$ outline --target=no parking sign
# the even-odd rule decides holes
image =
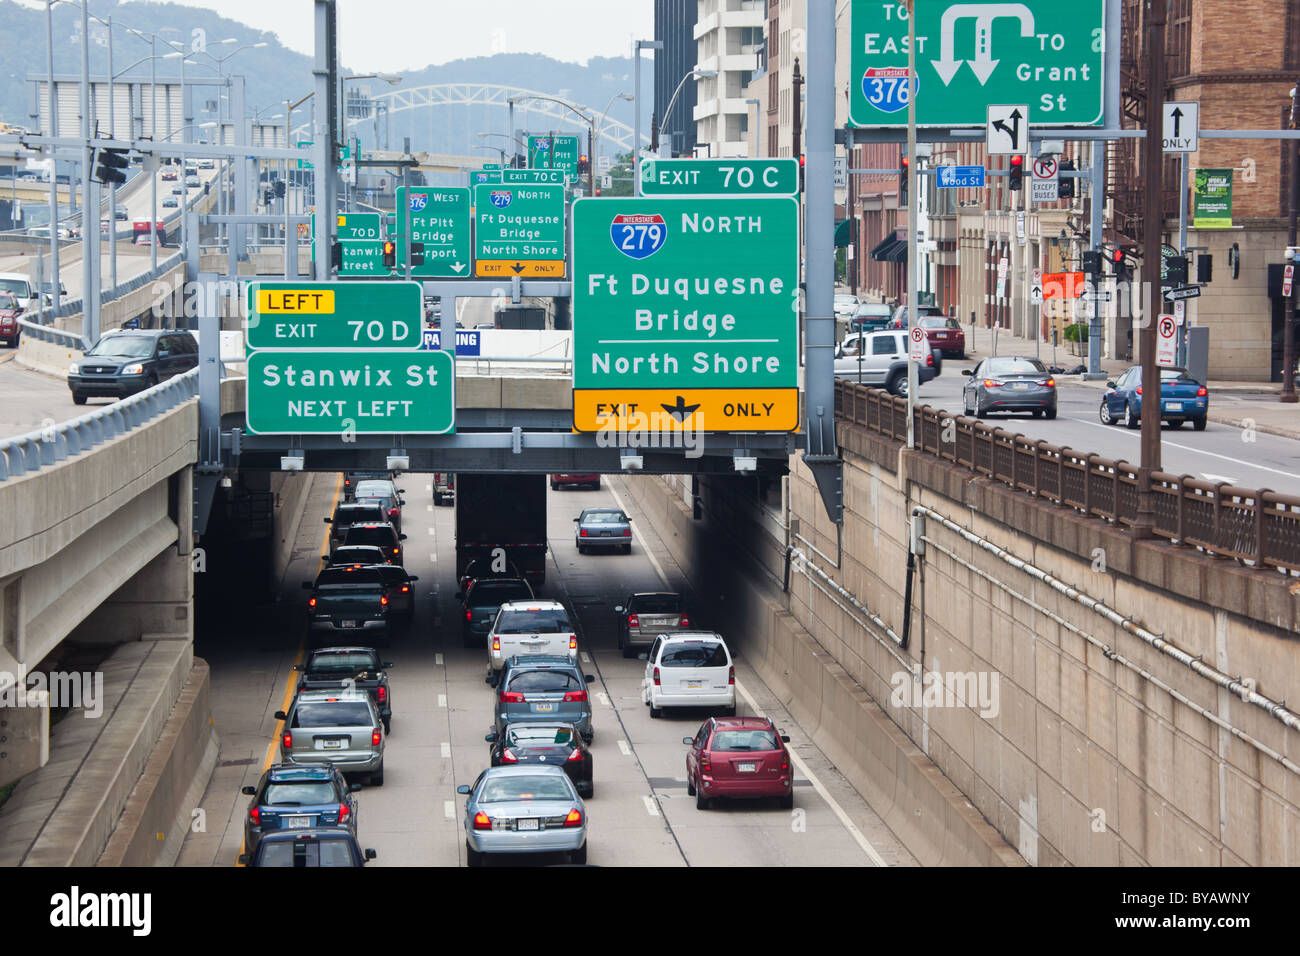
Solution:
[[[924,364],[929,353],[928,339],[924,328],[917,326],[909,330],[910,341],[909,358],[914,361]]]
[[[1157,336],[1156,365],[1163,367],[1176,367],[1176,331],[1177,325],[1174,317],[1170,315],[1160,315],[1157,320]]]

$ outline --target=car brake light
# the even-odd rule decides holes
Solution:
[[[255,825],[260,825],[260,810],[256,805],[250,809],[249,814],[251,823]]]
[[[409,585],[403,585],[401,589],[401,593],[409,593],[410,589]]]
[[[575,747],[575,748],[566,760],[568,762],[580,761],[582,758],[582,754],[581,750]]]
[[[1046,380],[1038,383],[1046,387],[1054,388],[1056,384],[1053,377]]]
[[[1208,391],[1205,386],[1201,386],[1196,393],[1197,397],[1204,397],[1208,396]]]
[[[580,529],[579,534],[582,537],[588,537],[588,529]]]
[[[389,601],[387,594],[383,594],[381,597],[381,607],[385,607],[388,605]]]
[[[575,650],[577,646],[576,634],[569,634],[569,650]]]
[[[660,671],[658,667],[655,667],[653,671],[653,682],[655,686],[661,686],[660,675]]]
[[[317,603],[316,597],[310,597],[307,605],[311,608],[315,607]]]
[[[686,614],[682,614],[680,617],[680,627],[687,627],[691,626],[690,621]]]
[[[493,645],[492,647],[493,651],[501,651],[501,645],[499,636],[493,636]]]
[[[634,613],[628,615],[628,623],[629,627],[639,627],[639,616]]]
[[[346,804],[339,804],[338,821],[341,824],[347,820],[350,811]]]
[[[927,367],[932,367],[934,364],[933,353],[927,355],[926,363]]]
[[[472,611],[467,609],[465,612],[465,621],[472,621],[473,616]]]
[[[513,751],[507,748],[502,752],[502,763],[514,763],[518,762],[516,756]]]
[[[293,744],[292,732],[285,732],[282,736],[282,746],[286,749],[292,748]]]
[[[377,688],[377,701],[381,703],[385,702],[387,698],[387,688],[380,684]]]
[[[381,728],[373,728],[372,731],[371,745],[376,746],[380,745],[382,739]]]
[[[701,764],[700,768],[703,773],[712,773],[711,758],[710,754],[706,751],[702,753],[700,758]]]
[[[1000,381],[991,379],[984,379],[981,384],[986,388],[1001,387],[1004,383]]]
[[[475,814],[473,821],[473,827],[477,830],[492,829],[492,823],[489,817],[484,812],[480,811]]]
[[[566,827],[580,826],[583,821],[582,813],[578,809],[574,808],[568,812],[563,825]]]
[[[564,702],[588,702],[588,695],[586,690],[566,692],[563,698]]]
[[[392,550],[394,557],[398,556],[399,552],[399,548],[393,548]]]
[[[499,696],[499,701],[503,703],[521,703],[525,702],[525,698],[522,692],[503,691]]]
[[[728,682],[730,686],[735,684],[735,676],[734,665],[729,668],[729,678]]]
[[[388,511],[388,516],[393,517],[397,516],[398,512],[398,508],[390,508]]]

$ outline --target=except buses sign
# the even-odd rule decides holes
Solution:
[[[694,195],[725,194],[798,196],[799,188],[797,160],[792,158],[777,159],[646,159],[640,163],[642,195]]]
[[[564,187],[551,185],[481,185],[475,187],[474,201],[476,225],[475,276],[492,278],[513,276],[563,278],[565,266],[565,226]]]
[[[793,198],[653,198],[579,199],[573,207],[574,428],[579,431],[621,430],[788,431],[798,428],[798,204]]]

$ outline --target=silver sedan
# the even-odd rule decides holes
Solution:
[[[587,856],[587,817],[584,804],[569,778],[559,766],[520,765],[495,767],[485,770],[471,786],[459,786],[456,792],[468,795],[464,820],[468,866],[482,866],[487,854],[567,853],[572,864],[584,864]]]

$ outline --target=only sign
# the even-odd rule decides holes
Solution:
[[[909,356],[911,360],[924,364],[930,353],[930,349],[926,332],[921,326],[915,326],[909,332],[910,341]]]

